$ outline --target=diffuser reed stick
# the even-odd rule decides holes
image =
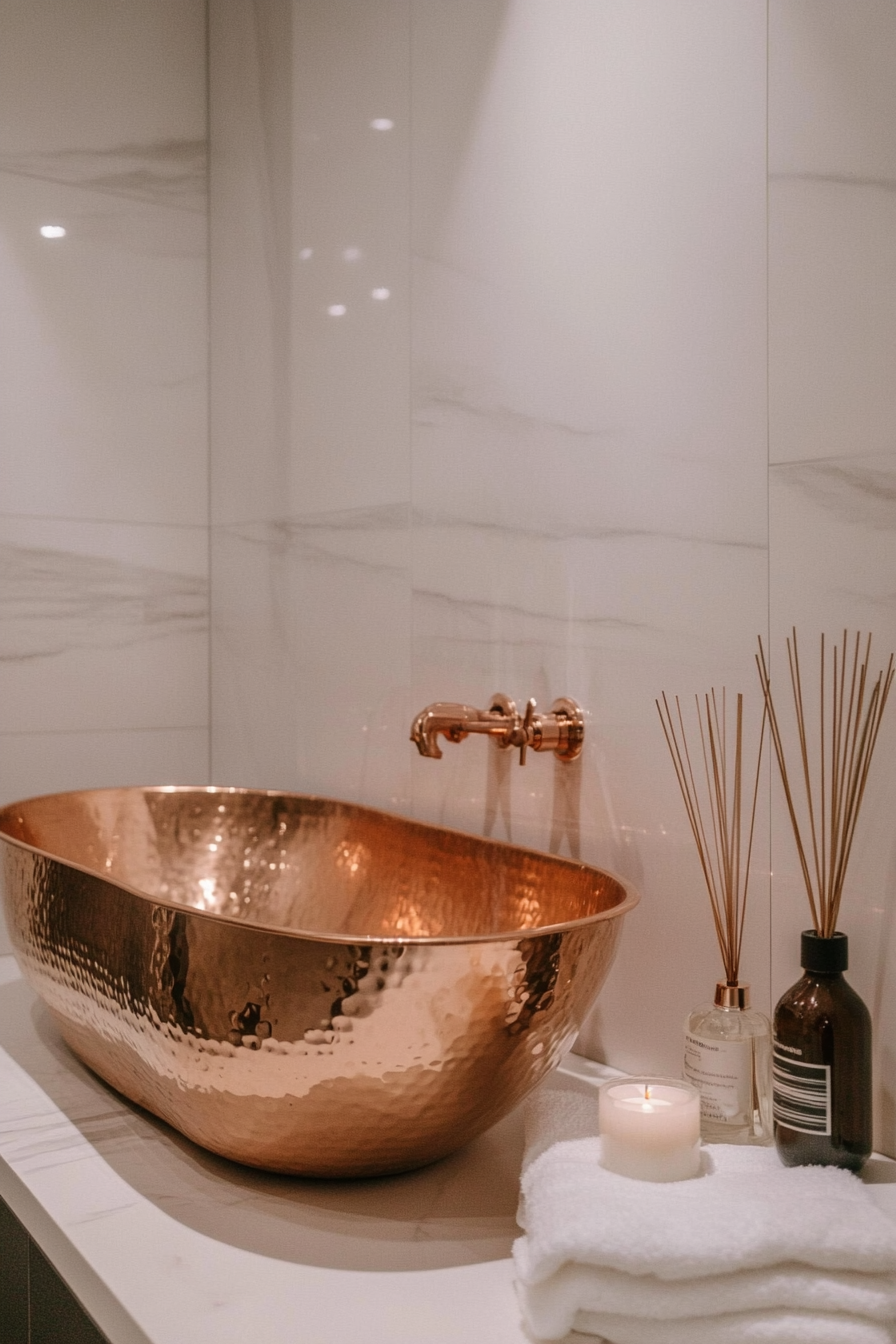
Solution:
[[[696,845],[708,893],[728,986],[737,986],[742,944],[766,716],[763,712],[751,799],[745,809],[743,784],[744,762],[743,695],[738,693],[732,731],[725,689],[721,693],[721,704],[714,688],[702,698],[696,697],[696,716],[703,769],[694,770],[680,700],[676,696],[674,717],[665,693],[656,703]]]
[[[756,659],[780,775],[816,933],[821,938],[833,938],[837,925],[846,873],[875,745],[894,675],[894,654],[869,690],[870,633],[860,662],[862,635],[857,631],[850,656],[848,632],[844,630],[842,649],[835,643],[829,659],[823,634],[820,647],[817,742],[811,743],[810,722],[804,697],[796,630],[787,641],[790,678],[799,749],[798,766],[790,774],[761,637]]]

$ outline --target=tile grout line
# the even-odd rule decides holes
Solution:
[[[207,593],[206,716],[206,784],[212,784],[213,744],[212,738],[213,720],[213,639],[212,616],[213,609],[212,482],[212,261],[211,180],[211,32],[210,0],[204,2],[205,41],[205,94],[207,151],[206,158],[206,402],[207,413],[206,434],[206,571]]]

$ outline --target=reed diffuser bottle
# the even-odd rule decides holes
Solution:
[[[868,693],[869,636],[860,662],[860,634],[856,634],[851,659],[845,630],[842,649],[834,645],[828,678],[829,701],[825,689],[828,662],[822,635],[816,742],[812,741],[805,705],[795,629],[787,643],[799,759],[798,769],[790,772],[761,641],[757,663],[783,788],[814,925],[801,936],[802,978],[779,1000],[774,1013],[773,1103],[774,1135],[780,1157],[786,1165],[835,1165],[858,1172],[872,1151],[872,1023],[866,1006],[842,975],[848,965],[848,938],[837,929],[845,876],[877,734],[894,675],[893,655]]]
[[[684,1077],[701,1091],[701,1136],[705,1141],[768,1145],[772,1137],[771,1104],[771,1032],[768,1017],[750,1007],[749,985],[739,982],[739,971],[766,714],[760,725],[751,801],[745,809],[742,785],[744,754],[743,731],[743,696],[737,695],[733,732],[729,723],[725,690],[718,699],[714,689],[695,705],[703,770],[693,771],[681,707],[676,696],[674,718],[665,695],[657,705],[700,860],[726,976],[717,983],[713,1000],[694,1009],[684,1023]]]
[[[777,1003],[774,1022],[774,1134],[779,1153],[786,1165],[835,1165],[858,1171],[872,1151],[872,1104],[871,1017],[864,1003],[842,976],[848,965],[847,937],[840,932],[826,938],[811,930],[802,933],[801,961],[805,974]]]
[[[718,981],[713,1001],[696,1008],[686,1019],[684,1037],[684,1077],[700,1089],[701,1097],[701,1136],[705,1141],[750,1144],[769,1144],[772,1138],[771,1093],[771,1032],[768,1017],[750,1007],[750,985]]]

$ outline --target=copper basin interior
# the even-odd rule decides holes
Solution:
[[[304,1175],[351,1177],[409,1170],[449,1153],[504,1116],[567,1051],[610,968],[624,915],[639,899],[624,881],[594,867],[331,800],[293,794],[227,788],[135,787],[49,795],[12,804],[0,811],[4,901],[16,957],[74,1052],[111,1085],[213,1152],[254,1166]]]

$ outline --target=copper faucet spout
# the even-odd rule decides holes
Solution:
[[[486,711],[468,705],[448,702],[435,702],[420,712],[413,721],[410,737],[424,757],[439,759],[442,753],[438,740],[440,734],[456,744],[472,733],[485,734],[496,738],[496,745],[503,749],[520,748],[520,764],[524,764],[528,747],[537,752],[551,750],[563,761],[573,760],[581,753],[584,734],[584,715],[576,701],[564,697],[556,700],[547,714],[537,714],[535,700],[529,699],[524,716],[519,713],[514,702],[498,692]]]
[[[419,713],[414,720],[410,736],[423,756],[438,759],[443,755],[437,739],[440,733],[455,743],[462,741],[469,733],[483,733],[503,738],[507,738],[514,728],[513,717],[497,709],[482,711],[468,705],[445,702],[436,702]]]

